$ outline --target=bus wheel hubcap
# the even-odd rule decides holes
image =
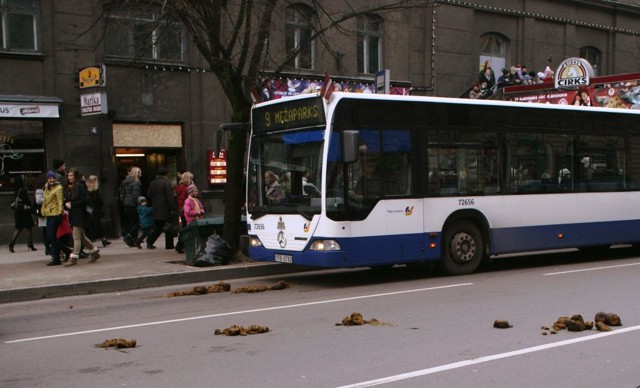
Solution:
[[[471,260],[475,256],[476,250],[476,245],[475,241],[469,234],[465,233],[459,233],[454,236],[452,243],[453,249],[455,253],[455,257],[461,261],[466,262]]]

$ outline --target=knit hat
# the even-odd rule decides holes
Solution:
[[[192,185],[189,185],[187,191],[188,189],[188,194],[192,194],[198,190],[196,186],[194,184],[190,184]]]
[[[138,204],[141,204],[143,202],[147,202],[146,198],[143,196],[139,196],[137,199]]]
[[[53,171],[49,171],[46,173],[46,177],[47,179],[50,178],[56,178],[57,176],[55,172]]]
[[[64,164],[66,163],[61,159],[54,159],[52,163],[54,169],[56,169],[56,170]]]

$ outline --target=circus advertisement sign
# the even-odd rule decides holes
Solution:
[[[555,87],[559,89],[566,88],[572,88],[585,87],[590,84],[590,78],[594,76],[594,72],[590,63],[584,59],[580,58],[569,58],[560,63],[555,74]]]
[[[566,105],[573,105],[629,109],[640,109],[640,79],[615,82],[594,84],[589,87],[580,88],[572,90],[561,89],[547,90],[538,92],[515,94],[509,97],[514,101],[537,103],[542,103]]]

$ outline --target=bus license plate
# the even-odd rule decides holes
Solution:
[[[291,255],[275,254],[275,261],[278,262],[289,263],[293,263],[293,256]]]

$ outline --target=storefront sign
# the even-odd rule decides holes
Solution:
[[[222,149],[216,156],[215,150],[208,150],[208,157],[209,185],[227,184],[227,167],[226,150]]]
[[[106,84],[106,68],[103,64],[102,66],[94,66],[85,68],[79,71],[79,88],[82,89],[93,87],[104,87]]]
[[[569,58],[560,63],[555,74],[555,88],[570,88],[574,89],[580,87],[585,87],[590,85],[590,78],[594,76],[594,72],[590,63],[584,59],[580,58]]]
[[[58,104],[26,104],[20,103],[0,102],[0,118],[6,117],[9,118],[59,118]]]
[[[81,115],[84,116],[100,114],[106,114],[108,113],[106,92],[97,92],[93,93],[81,94]]]

